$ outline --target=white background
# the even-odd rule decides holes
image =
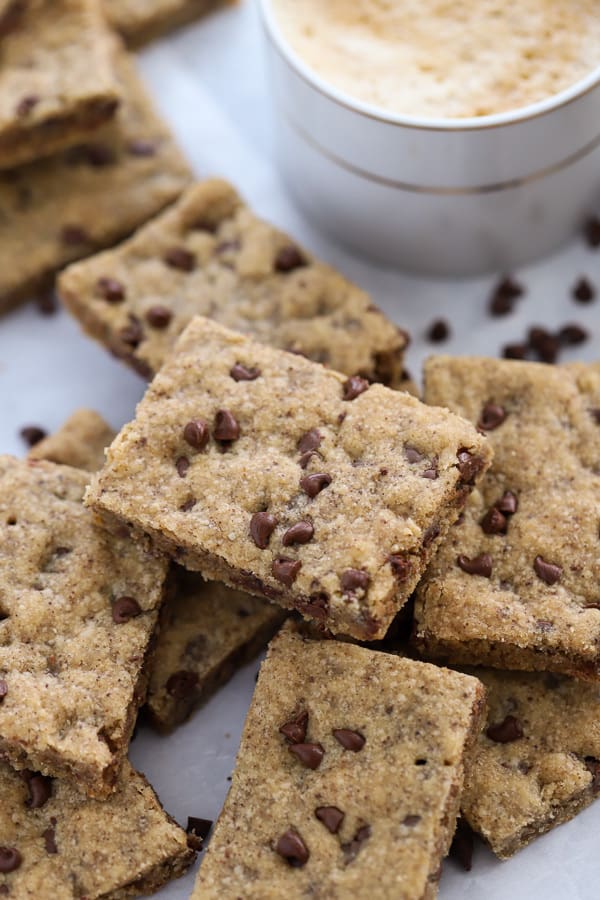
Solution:
[[[315,231],[293,208],[277,175],[272,154],[272,117],[263,63],[262,40],[257,15],[249,0],[243,6],[219,13],[146,50],[139,59],[143,75],[199,176],[218,175],[231,179],[259,213],[274,221],[371,292],[376,302],[414,336],[408,366],[416,374],[424,357],[431,352],[498,354],[502,344],[520,340],[531,323],[552,328],[576,320],[591,330],[588,344],[564,355],[564,360],[600,358],[600,302],[584,307],[570,300],[570,289],[578,277],[585,273],[600,286],[600,252],[592,253],[579,238],[557,256],[517,274],[528,290],[513,315],[494,320],[485,312],[493,278],[450,283],[409,278],[356,258]],[[116,428],[131,417],[144,388],[142,381],[81,335],[77,324],[65,313],[46,319],[35,309],[26,307],[0,321],[0,452],[24,453],[17,431],[30,422],[54,431],[77,406],[86,405],[101,411]],[[193,720],[167,739],[142,728],[131,749],[132,763],[147,774],[168,810],[184,825],[189,815],[215,819],[224,799],[258,663],[253,663],[234,677]],[[600,803],[548,835],[507,863],[499,863],[483,846],[478,848],[472,873],[466,875],[451,862],[445,863],[440,892],[441,900],[596,900],[600,895]],[[437,316],[449,320],[453,338],[437,349],[422,339],[427,326]],[[194,873],[164,889],[159,896],[173,900],[190,897]]]

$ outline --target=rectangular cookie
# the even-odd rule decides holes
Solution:
[[[87,898],[91,900],[122,900],[127,897],[151,894],[171,879],[182,876],[196,855],[187,845],[187,835],[166,813],[148,782],[125,762],[114,793],[104,802],[83,797],[74,786],[63,780],[51,779],[34,772],[17,773],[4,763],[0,763],[0,895],[19,900],[26,898]]]
[[[102,17],[99,0],[0,0],[0,169],[8,169],[49,155],[85,139],[90,132],[114,116],[119,102],[119,91],[113,68],[111,36]]]
[[[467,771],[461,804],[462,814],[472,829],[478,832],[499,858],[507,858],[544,833],[570,819],[596,799],[600,791],[600,690],[598,686],[550,673],[515,673],[481,668],[470,672],[481,680],[487,689],[489,711],[486,725],[478,740],[473,761]]]
[[[167,563],[147,553],[123,536],[111,535],[100,529],[81,501],[90,476],[78,470],[42,461],[22,461],[0,456],[0,754],[17,769],[36,769],[46,774],[72,779],[90,796],[104,797],[112,792],[127,748],[139,706],[144,699],[147,680],[146,664],[164,591]]]
[[[133,61],[120,50],[117,57],[117,72],[123,100],[114,123],[96,132],[91,140],[52,157],[0,175],[0,313],[51,284],[56,271],[69,262],[90,254],[122,238],[177,197],[189,179],[190,172],[167,128],[157,116],[135,70]]]
[[[415,641],[424,655],[458,663],[489,665],[506,669],[551,670],[591,680],[600,678],[600,564],[598,520],[600,505],[600,365],[558,367],[506,360],[440,357],[431,359],[426,366],[425,401],[446,406],[484,430],[495,452],[493,465],[468,502],[462,518],[439,551],[417,591]]]
[[[59,292],[66,306],[80,321],[87,332],[147,378],[160,369],[179,335],[195,315],[203,315],[265,343],[309,357],[339,371],[400,388],[403,378],[403,352],[409,338],[375,307],[368,295],[333,269],[315,259],[280,231],[256,217],[227,182],[213,179],[192,185],[177,202],[120,246],[68,269],[59,280]]]
[[[129,45],[138,47],[174,29],[189,23],[222,5],[226,2],[235,2],[235,0],[102,0],[104,11],[111,25],[123,35]]]
[[[487,443],[470,424],[444,410],[428,407],[409,395],[334,372],[301,357],[261,345],[208,319],[193,319],[138,407],[136,419],[124,428],[108,452],[106,466],[92,482],[87,501],[98,510],[126,521],[136,539],[146,540],[189,569],[295,609],[333,631],[367,639],[380,639],[414,588],[432,554],[457,517],[473,484],[490,463]]]
[[[109,446],[115,436],[115,432],[101,416],[93,410],[82,408],[74,412],[56,433],[48,436],[33,446],[27,455],[29,459],[50,461],[95,473],[104,464],[105,456],[104,449]]]
[[[368,896],[374,900],[419,900],[436,897],[441,865],[454,831],[465,766],[482,721],[485,692],[476,678],[334,640],[312,641],[286,626],[272,643],[261,671],[244,729],[231,787],[198,876],[192,900],[235,900],[277,900],[282,897],[309,897],[326,900]]]

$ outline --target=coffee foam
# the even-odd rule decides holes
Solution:
[[[271,0],[283,34],[300,57],[327,82],[355,98],[393,113],[417,116],[455,118],[487,115],[520,108],[563,91],[600,65],[600,3],[596,0],[429,0]]]

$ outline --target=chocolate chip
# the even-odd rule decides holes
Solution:
[[[394,577],[399,581],[403,581],[407,579],[411,573],[412,569],[412,564],[410,559],[396,554],[393,554],[388,557],[388,561],[391,567]]]
[[[65,245],[75,247],[84,244],[90,243],[90,237],[87,231],[81,226],[73,224],[67,224],[62,227],[60,233],[60,240]]]
[[[166,692],[177,699],[185,699],[192,695],[196,689],[198,682],[198,676],[196,672],[185,670],[179,670],[171,675],[166,683]]]
[[[558,337],[552,334],[542,327],[535,326],[529,329],[528,336],[528,342],[531,349],[535,351],[541,361],[551,364],[555,363],[560,351],[560,342]]]
[[[359,732],[348,729],[334,729],[332,733],[338,742],[342,745],[344,749],[354,752],[361,751],[366,742],[366,738]]]
[[[290,546],[298,544],[306,544],[311,540],[314,534],[314,528],[311,522],[305,521],[300,521],[287,529],[282,538],[283,546]]]
[[[205,448],[209,441],[210,435],[208,423],[200,418],[188,421],[183,430],[183,438],[190,446],[197,450],[201,450]]]
[[[75,148],[75,152],[81,160],[95,168],[102,168],[114,164],[115,160],[115,154],[113,149],[107,145],[100,143],[87,143]]]
[[[578,303],[585,304],[591,303],[596,298],[596,290],[592,283],[587,278],[583,277],[578,280],[573,289],[572,296]]]
[[[518,497],[511,491],[505,491],[500,499],[496,502],[495,506],[499,511],[505,515],[512,515],[516,513],[518,509]]]
[[[172,247],[165,252],[163,259],[166,264],[170,267],[187,273],[192,272],[196,266],[196,258],[194,254],[182,247]]]
[[[124,596],[117,599],[114,603],[112,609],[112,615],[113,621],[117,624],[124,624],[128,622],[132,619],[138,617],[142,612],[141,608],[134,597]]]
[[[287,740],[294,744],[301,744],[305,741],[308,725],[309,716],[307,711],[301,710],[294,718],[287,722],[279,728],[279,732],[284,735]]]
[[[7,874],[19,868],[22,862],[22,857],[18,850],[14,848],[0,847],[0,873]]]
[[[402,824],[408,827],[413,827],[418,824],[421,820],[421,816],[417,814],[409,814],[403,819]]]
[[[320,432],[317,428],[313,428],[304,434],[299,440],[297,445],[298,451],[302,454],[317,450],[322,442],[323,438]]]
[[[55,293],[53,287],[46,290],[40,290],[34,299],[38,310],[42,316],[51,316],[56,314],[58,307]]]
[[[485,534],[489,535],[506,534],[508,523],[506,517],[495,507],[491,507],[486,513],[480,521],[480,525]]]
[[[431,324],[427,331],[426,336],[429,341],[433,343],[440,343],[446,341],[450,336],[451,332],[448,323],[442,319],[438,319]]]
[[[8,685],[5,679],[0,679],[0,702],[1,704],[8,693]]]
[[[486,734],[489,739],[497,743],[509,743],[517,740],[523,737],[523,729],[520,721],[515,717],[511,715],[507,715],[503,721],[489,726],[486,731]]]
[[[424,454],[420,453],[417,449],[409,445],[405,445],[404,450],[404,454],[405,458],[410,464],[414,464],[420,462],[425,458]]]
[[[43,429],[37,426],[25,426],[20,431],[20,435],[23,440],[29,447],[33,447],[47,436],[47,432]]]
[[[555,564],[545,561],[541,555],[537,555],[534,561],[534,569],[539,578],[549,585],[553,585],[560,580],[563,571],[561,567]]]
[[[594,793],[600,793],[600,761],[594,757],[588,756],[584,758],[585,765],[592,776],[592,789]]]
[[[230,370],[230,375],[236,382],[247,381],[255,381],[261,374],[261,370],[257,367],[248,367],[240,363],[236,363]]]
[[[584,227],[584,236],[587,243],[590,248],[593,249],[600,247],[600,218],[593,216],[589,218]]]
[[[588,340],[589,334],[584,328],[577,324],[567,324],[560,329],[558,333],[558,338],[564,345],[571,346],[579,345]]]
[[[344,853],[346,862],[348,863],[352,862],[360,850],[362,845],[371,836],[371,829],[369,825],[364,825],[357,830],[351,842],[342,844],[342,850]]]
[[[348,401],[352,401],[369,388],[369,382],[363,378],[357,375],[354,375],[347,379],[343,386],[343,400]]]
[[[142,139],[133,139],[127,143],[127,152],[134,157],[146,158],[155,156],[157,148],[155,142]]]
[[[489,402],[483,408],[477,426],[480,430],[489,431],[494,430],[502,424],[505,420],[507,415],[505,409],[500,405]]]
[[[345,814],[335,806],[323,806],[315,808],[315,815],[318,820],[322,822],[331,834],[337,834],[345,817]]]
[[[136,349],[144,338],[144,333],[141,322],[134,314],[129,313],[129,325],[122,327],[119,331],[119,336],[122,342],[130,346],[131,348]]]
[[[344,571],[340,578],[341,589],[346,593],[351,593],[357,590],[361,590],[366,591],[369,585],[370,577],[368,573],[362,570],[351,568]]]
[[[18,118],[27,118],[40,101],[39,95],[29,94],[20,99],[15,108],[15,113]]]
[[[286,586],[291,587],[295,580],[301,568],[301,561],[278,556],[273,562],[272,567],[272,573],[275,578]]]
[[[157,305],[148,309],[146,313],[146,319],[151,327],[161,330],[167,328],[172,319],[173,315],[171,310],[164,306]]]
[[[44,840],[45,850],[49,855],[53,855],[58,853],[58,849],[56,843],[55,831],[53,827],[49,827],[43,832],[42,836]]]
[[[589,410],[589,412],[591,416],[598,425],[600,425],[600,408],[593,408]]]
[[[422,541],[423,548],[427,549],[440,534],[440,528],[438,524],[434,523],[425,530]]]
[[[520,360],[526,360],[528,348],[525,343],[514,343],[505,345],[502,351],[502,355],[505,359]]]
[[[213,824],[213,820],[195,817],[188,817],[186,831],[188,838],[188,845],[194,849],[199,851],[203,848],[203,844],[209,834]]]
[[[471,871],[474,846],[474,835],[472,830],[463,819],[459,819],[449,853],[450,857],[457,861],[465,871]]]
[[[479,456],[473,454],[465,448],[460,448],[457,454],[458,463],[457,468],[461,477],[461,481],[465,484],[469,485],[473,484],[477,476],[484,469],[484,460]]]
[[[489,311],[491,316],[502,316],[510,313],[514,309],[515,301],[524,293],[524,289],[520,284],[510,277],[505,277],[496,285],[491,296],[489,304]]]
[[[263,550],[267,548],[270,538],[279,521],[272,515],[266,512],[258,512],[253,515],[250,522],[250,534],[252,539],[258,548]]]
[[[112,303],[117,303],[121,302],[125,299],[126,293],[124,285],[116,279],[104,276],[99,278],[96,283],[96,291],[105,301]]]
[[[279,272],[286,273],[307,265],[307,260],[297,246],[290,244],[281,248],[278,252],[275,258],[274,265],[275,270]]]
[[[469,574],[482,576],[487,578],[491,577],[492,571],[492,560],[490,554],[484,553],[476,557],[470,558],[464,555],[458,556],[457,561],[458,566],[465,572]]]
[[[298,832],[295,829],[291,828],[281,835],[276,844],[275,848],[276,852],[286,860],[292,867],[301,867],[305,865],[309,858],[310,854],[308,849]]]
[[[0,17],[0,39],[16,30],[20,27],[24,15],[27,9],[27,6],[24,0],[10,0]]]
[[[289,752],[296,756],[305,767],[315,770],[320,766],[325,752],[324,749],[320,743],[296,743],[288,747]]]
[[[176,461],[176,469],[180,477],[183,478],[187,475],[190,465],[189,459],[184,456],[180,456]]]
[[[237,440],[240,435],[240,427],[235,417],[229,410],[223,409],[217,411],[214,422],[213,433],[216,440],[229,442]]]
[[[315,473],[304,476],[300,480],[300,487],[310,498],[314,498],[325,488],[331,484],[332,480],[331,476],[325,473]]]
[[[421,477],[431,480],[437,480],[439,476],[438,461],[436,457],[429,466],[421,473]]]
[[[27,783],[29,791],[29,795],[25,805],[32,809],[37,809],[43,807],[50,798],[52,793],[52,779],[39,773],[35,773],[25,770],[22,774],[24,779]]]

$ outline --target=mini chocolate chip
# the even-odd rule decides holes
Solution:
[[[90,242],[90,237],[88,233],[83,227],[73,224],[67,224],[62,227],[60,233],[60,241],[67,246],[79,246]]]
[[[394,577],[399,581],[403,581],[407,579],[411,573],[412,569],[412,564],[410,559],[397,554],[392,554],[388,557],[388,561],[391,567]]]
[[[505,491],[500,499],[496,502],[495,506],[499,511],[505,515],[512,515],[516,513],[518,509],[518,497],[511,491]]]
[[[343,591],[347,593],[353,592],[357,590],[361,590],[366,591],[369,585],[370,577],[368,573],[362,570],[351,568],[344,571],[340,578],[340,583]]]
[[[457,559],[458,566],[465,572],[469,574],[482,576],[490,579],[492,572],[492,560],[490,554],[484,553],[472,558],[463,555],[459,555]]]
[[[423,461],[425,458],[425,456],[413,447],[409,445],[405,445],[404,450],[404,454],[405,458],[410,464],[414,464]]]
[[[586,756],[584,760],[586,767],[592,776],[592,789],[594,793],[600,793],[600,761],[594,757],[590,756]]]
[[[20,431],[20,436],[29,447],[33,447],[47,436],[47,432],[43,429],[37,426],[25,426]]]
[[[359,732],[348,729],[334,729],[332,733],[338,742],[342,745],[344,749],[354,752],[361,751],[366,742],[366,738]]]
[[[0,847],[0,874],[7,874],[19,868],[22,862],[22,857],[20,853],[16,848]]]
[[[23,17],[28,9],[25,0],[10,0],[0,16],[0,39],[16,30],[21,26]]]
[[[8,694],[8,685],[5,679],[0,679],[0,704]]]
[[[258,548],[262,550],[266,549],[269,543],[270,538],[279,521],[272,515],[267,512],[258,512],[253,515],[250,522],[250,534],[252,539]]]
[[[528,346],[523,343],[506,344],[502,350],[502,355],[505,359],[520,360],[525,360],[527,356]]]
[[[438,524],[434,523],[425,530],[422,541],[423,548],[427,549],[440,534],[440,528]]]
[[[188,817],[186,831],[188,838],[188,844],[194,849],[199,851],[203,849],[203,844],[209,834],[213,824],[213,820],[195,817]]]
[[[290,546],[298,544],[306,544],[311,540],[314,534],[314,528],[311,522],[305,521],[300,521],[292,526],[283,534],[282,541],[283,546]]]
[[[275,258],[274,265],[275,270],[282,273],[286,273],[307,265],[307,260],[297,246],[291,244],[281,248],[278,252]]]
[[[172,674],[166,682],[166,692],[177,699],[184,699],[189,697],[195,692],[198,682],[198,676],[196,672],[185,670],[181,670]]]
[[[139,139],[132,139],[127,144],[127,151],[131,156],[146,158],[155,156],[157,148],[155,142],[149,140]]]
[[[371,836],[371,829],[369,825],[364,825],[357,830],[351,842],[342,844],[342,849],[344,853],[346,862],[348,863],[352,862],[360,850],[362,845]]]
[[[576,323],[564,325],[559,331],[558,336],[559,340],[564,344],[570,346],[575,346],[583,343],[588,340],[589,336],[588,332],[582,327]]]
[[[102,168],[111,165],[115,162],[115,154],[113,149],[105,144],[97,143],[88,143],[79,146],[76,150],[79,154],[81,159],[94,168]]]
[[[289,752],[296,756],[302,763],[305,767],[315,770],[320,766],[325,752],[324,749],[320,743],[296,743],[288,747]]]
[[[183,430],[183,438],[190,446],[197,450],[201,450],[205,448],[209,441],[210,435],[208,423],[200,418],[188,421]]]
[[[52,793],[52,779],[39,773],[33,773],[26,770],[22,774],[27,783],[29,791],[29,795],[25,805],[32,809],[37,809],[43,807],[50,798]]]
[[[505,409],[500,405],[489,402],[483,408],[477,426],[480,430],[489,431],[494,430],[502,424],[505,420],[507,415]]]
[[[136,599],[128,596],[124,596],[117,599],[114,603],[112,609],[112,615],[113,621],[117,624],[124,624],[137,617],[143,612]]]
[[[502,316],[512,312],[516,300],[524,293],[524,289],[520,284],[510,277],[505,277],[496,285],[491,296],[489,304],[489,313],[493,316]]]
[[[272,567],[272,574],[276,579],[288,587],[292,586],[301,568],[301,561],[278,556],[273,562]]]
[[[593,216],[586,221],[584,228],[584,236],[587,243],[590,248],[593,249],[600,247],[600,218]]]
[[[247,381],[255,381],[261,374],[261,370],[257,367],[248,367],[240,363],[236,363],[230,370],[230,375],[236,382]]]
[[[320,432],[317,428],[313,428],[303,435],[298,442],[297,446],[298,450],[301,454],[305,454],[311,451],[318,449],[323,439],[323,438]]]
[[[304,476],[300,480],[300,488],[311,498],[316,497],[322,490],[330,485],[332,481],[331,476],[325,473],[315,473]]]
[[[437,480],[439,476],[438,461],[436,457],[427,468],[421,473],[421,477],[431,480]]]
[[[589,410],[589,412],[591,416],[598,425],[600,425],[600,408],[593,408]]]
[[[301,867],[305,865],[309,858],[310,854],[306,845],[298,832],[295,829],[291,828],[281,835],[276,844],[275,848],[276,852],[286,860],[292,867]]]
[[[459,819],[449,852],[450,857],[456,860],[465,871],[471,871],[474,846],[474,835],[471,829],[463,819]]]
[[[408,827],[413,827],[418,824],[421,820],[421,816],[417,814],[409,814],[403,819],[402,824]]]
[[[460,474],[462,482],[468,485],[473,484],[476,477],[482,470],[484,466],[484,460],[480,457],[471,453],[465,448],[460,448],[457,454],[458,463],[457,468]]]
[[[190,498],[182,504],[179,509],[184,512],[188,512],[196,506],[198,501],[194,498]]]
[[[186,476],[190,466],[189,459],[184,456],[180,456],[176,461],[176,469],[180,477],[183,478]]]
[[[121,282],[114,278],[104,276],[99,278],[96,283],[96,291],[105,301],[112,303],[117,303],[121,302],[125,299],[126,293],[125,287]]]
[[[503,721],[489,726],[486,731],[486,734],[489,739],[497,743],[509,743],[517,740],[523,737],[523,729],[520,721],[515,717],[511,715],[507,715]]]
[[[287,722],[279,728],[279,732],[284,735],[287,740],[294,744],[301,744],[305,741],[308,725],[309,716],[307,711],[301,710],[294,718]]]
[[[537,555],[534,561],[534,569],[539,578],[549,585],[553,585],[560,580],[563,571],[561,567],[555,564],[545,561],[541,555]]]
[[[23,97],[16,105],[15,112],[18,118],[26,118],[30,114],[40,101],[39,95],[30,94]]]
[[[196,266],[196,258],[194,254],[182,247],[172,247],[165,252],[163,259],[166,264],[170,267],[187,273],[192,272]]]
[[[581,304],[587,304],[592,302],[596,296],[596,289],[588,279],[582,276],[574,286],[572,294],[574,299]]]
[[[57,313],[58,307],[55,293],[53,287],[46,290],[40,290],[34,300],[36,304],[37,308],[41,315],[46,316],[51,316]]]
[[[129,313],[129,325],[122,327],[119,331],[119,336],[122,341],[134,349],[137,348],[144,338],[144,332],[140,320],[133,314]]]
[[[495,507],[491,507],[482,518],[480,521],[480,525],[485,534],[489,535],[506,534],[508,523],[507,518]]]
[[[334,806],[323,806],[315,808],[315,815],[318,820],[322,822],[331,834],[337,834],[346,815],[341,810]]]
[[[450,336],[451,332],[448,324],[444,319],[439,319],[432,322],[426,333],[426,336],[429,341],[433,343],[440,343],[446,341]]]
[[[217,411],[214,422],[213,433],[216,440],[229,442],[237,440],[240,435],[240,427],[235,417],[229,410],[223,409]]]
[[[343,386],[343,400],[348,401],[352,401],[369,388],[369,382],[363,378],[357,375],[348,378]]]
[[[544,328],[537,326],[533,326],[528,333],[528,341],[529,345],[537,354],[541,361],[551,364],[556,362],[560,348],[560,342],[557,336],[553,335]]]
[[[164,306],[157,305],[148,309],[146,313],[146,319],[151,327],[161,330],[167,328],[172,319],[173,315],[171,310]]]
[[[58,854],[58,849],[56,843],[55,831],[53,827],[49,827],[43,832],[42,836],[44,840],[45,848],[46,852],[50,855]]]

